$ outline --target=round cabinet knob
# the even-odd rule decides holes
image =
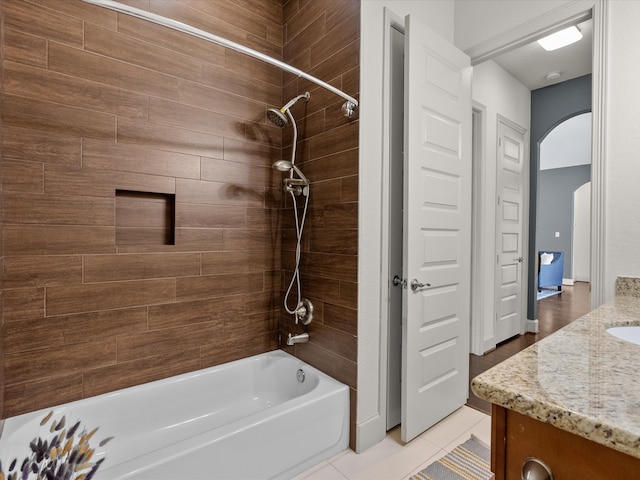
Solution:
[[[553,475],[550,468],[543,462],[539,459],[535,458],[528,458],[523,462],[521,478],[523,480],[553,480]]]

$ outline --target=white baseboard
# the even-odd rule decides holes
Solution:
[[[572,278],[564,278],[563,277],[562,282],[563,285],[572,286],[574,285],[574,279]]]
[[[529,333],[538,333],[539,331],[539,323],[538,319],[533,320],[529,319],[528,318],[525,322],[525,331]]]

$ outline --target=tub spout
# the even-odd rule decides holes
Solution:
[[[289,333],[286,343],[286,344],[290,346],[299,343],[305,343],[309,341],[309,334],[307,333],[303,333],[296,335],[292,336],[292,335],[293,334]]]

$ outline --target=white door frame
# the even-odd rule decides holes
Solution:
[[[386,383],[387,337],[388,319],[386,301],[388,271],[387,214],[382,205],[388,205],[388,193],[383,191],[388,183],[388,151],[389,121],[386,114],[389,98],[389,63],[385,60],[383,70],[384,82],[382,104],[381,164],[373,164],[361,154],[360,168],[377,169],[382,179],[380,186],[383,190],[367,193],[371,186],[365,181],[375,179],[378,173],[371,178],[360,175],[360,182],[366,182],[359,190],[361,205],[367,204],[367,216],[361,215],[360,233],[379,233],[380,242],[367,242],[367,238],[360,237],[359,268],[364,267],[359,276],[358,297],[359,312],[358,331],[358,377],[356,435],[356,451],[361,452],[383,439],[386,433]],[[580,0],[572,2],[495,37],[467,51],[474,65],[533,40],[558,27],[592,15],[594,21],[593,66],[592,83],[593,87],[592,188],[592,202],[591,307],[595,308],[604,301],[604,287],[605,213],[604,194],[606,119],[605,105],[607,80],[607,38],[608,2],[593,0]],[[388,31],[394,23],[403,30],[403,20],[385,8],[384,35],[384,56],[389,59]],[[377,354],[369,346],[373,343],[379,345]],[[475,343],[479,334],[472,328]],[[380,302],[371,302],[377,298]]]

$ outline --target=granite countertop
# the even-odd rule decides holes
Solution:
[[[625,282],[620,282],[614,299],[473,379],[472,390],[480,398],[640,459],[640,346],[617,338],[607,332],[608,327],[620,325],[640,325],[640,297],[635,295],[640,289],[631,288],[625,291]]]

